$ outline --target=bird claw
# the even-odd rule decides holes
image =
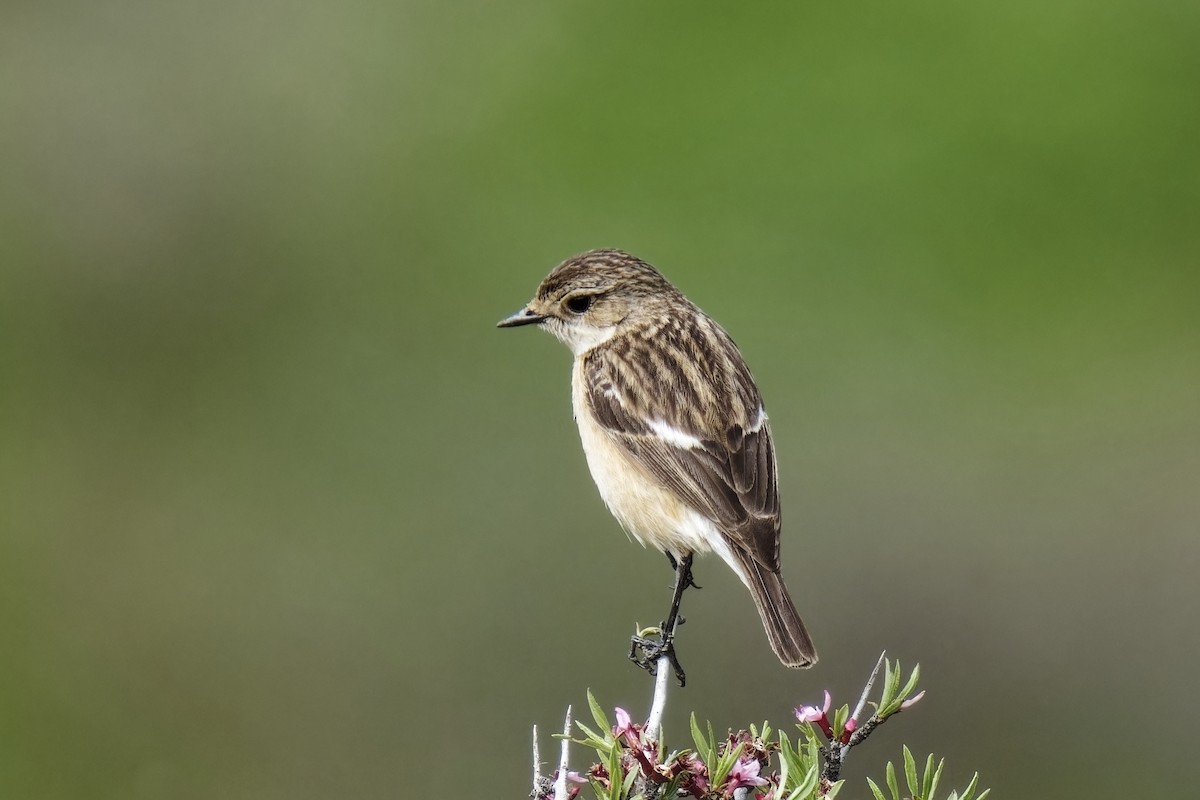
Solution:
[[[631,638],[629,658],[634,664],[648,672],[652,676],[656,676],[660,659],[666,657],[671,665],[675,676],[682,688],[686,683],[686,675],[675,653],[673,632],[667,633],[664,627],[641,630]],[[680,618],[676,624],[682,624],[684,620]]]

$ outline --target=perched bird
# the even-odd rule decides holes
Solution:
[[[727,333],[646,262],[620,250],[589,251],[559,264],[541,283],[527,307],[498,323],[498,328],[537,324],[564,342],[573,353],[572,392],[574,414],[591,474],[607,507],[631,536],[666,553],[676,571],[675,595],[657,647],[634,659],[652,671],[657,656],[670,655],[681,683],[684,678],[672,647],[681,594],[691,584],[692,555],[715,551],[749,588],[774,652],[786,667],[809,667],[818,660],[814,646],[780,575],[780,516],[775,457],[769,424],[757,387],[737,347]],[[635,636],[635,648],[650,644]]]

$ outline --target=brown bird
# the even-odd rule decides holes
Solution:
[[[693,554],[715,551],[749,588],[774,652],[786,667],[808,667],[817,661],[816,650],[780,575],[780,516],[775,457],[769,423],[757,387],[737,347],[727,333],[646,262],[620,250],[594,250],[562,262],[543,281],[527,307],[497,324],[501,327],[538,324],[564,342],[575,355],[572,377],[574,414],[591,474],[608,509],[631,536],[666,553],[677,573],[672,608],[657,644],[635,636],[631,658],[652,671],[659,655],[670,655],[681,683],[684,679],[672,646],[681,595],[690,584]]]

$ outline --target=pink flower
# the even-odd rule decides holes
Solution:
[[[656,768],[658,755],[657,748],[653,740],[643,739],[643,726],[633,722],[628,712],[618,706],[615,710],[617,723],[612,732],[614,737],[618,740],[624,738],[629,753],[637,762],[644,776],[657,783],[661,783],[665,780]]]
[[[826,716],[831,706],[831,696],[827,689],[824,693],[825,697],[823,709],[815,706],[802,706],[795,709],[795,713],[799,721],[810,723],[818,721]]]
[[[620,707],[616,707],[615,711],[617,723],[612,732],[615,738],[624,737],[630,747],[636,749],[642,747],[642,726],[632,721],[629,713]]]
[[[611,777],[606,767],[602,764],[596,763],[589,767],[588,776],[596,781],[605,789],[609,789],[611,785]]]
[[[795,709],[795,713],[799,721],[805,723],[814,723],[818,725],[827,739],[833,740],[833,731],[827,715],[831,705],[831,695],[826,689],[824,704],[820,709],[814,706],[803,706]]]
[[[922,699],[925,694],[925,690],[922,691],[902,703],[899,710],[906,710]]]
[[[853,733],[857,728],[857,723],[855,719],[852,718],[846,721],[844,728],[840,737],[840,742],[843,744],[848,744]]]
[[[689,793],[695,798],[702,798],[710,795],[710,787],[707,766],[697,757],[690,755],[684,755],[679,758],[683,769],[684,777],[679,789]]]
[[[767,784],[766,780],[760,777],[761,764],[756,758],[741,758],[735,764],[727,776],[725,789],[730,795],[738,788],[753,786],[762,786]]]
[[[588,780],[575,771],[568,771],[565,778],[569,781],[580,784],[586,784]],[[580,787],[569,787],[567,795],[568,800],[577,797],[580,792]],[[560,774],[556,769],[552,776],[556,780]]]

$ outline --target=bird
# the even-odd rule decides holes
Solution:
[[[770,425],[755,380],[731,337],[649,263],[619,249],[596,249],[562,261],[541,282],[532,300],[516,313],[498,322],[497,327],[539,326],[559,339],[573,352],[572,407],[590,473],[608,510],[633,539],[664,552],[676,573],[672,605],[657,642],[635,635],[629,657],[654,674],[657,658],[669,655],[681,685],[685,680],[673,644],[682,592],[694,584],[691,567],[695,554],[716,553],[750,591],[771,647],[782,664],[794,668],[810,667],[818,660],[813,642],[783,580],[780,567],[781,522],[776,460]]]

